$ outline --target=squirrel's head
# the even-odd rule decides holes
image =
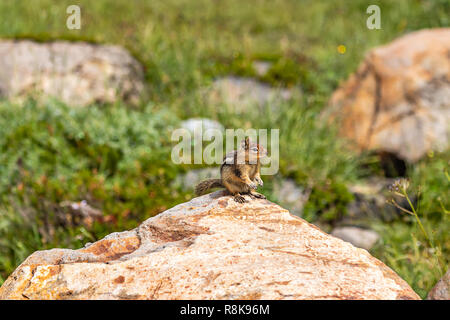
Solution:
[[[262,158],[266,156],[267,156],[267,150],[261,145],[251,141],[249,137],[246,137],[241,143],[241,148],[246,151],[246,156],[247,154],[248,158],[255,159]]]

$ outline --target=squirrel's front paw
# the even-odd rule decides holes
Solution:
[[[256,190],[258,186],[256,183],[252,182],[249,184],[249,186],[250,188]]]
[[[243,197],[244,196],[239,195],[235,195],[234,198],[235,201],[239,203],[244,203],[248,201]]]
[[[263,182],[261,178],[260,177],[256,177],[255,180],[259,185],[263,186]]]

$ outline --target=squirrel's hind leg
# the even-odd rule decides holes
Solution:
[[[237,193],[234,195],[233,196],[234,200],[239,203],[243,203],[248,202],[241,194]]]
[[[231,183],[228,181],[224,181],[224,183],[223,184],[228,191],[233,197],[235,201],[239,203],[243,203],[248,202],[241,194],[240,192],[241,192],[240,187],[235,185],[236,184]]]

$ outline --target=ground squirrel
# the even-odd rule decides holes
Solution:
[[[254,191],[259,185],[263,186],[263,182],[260,176],[260,159],[266,156],[267,152],[262,146],[252,142],[247,138],[241,142],[241,148],[238,150],[234,150],[225,155],[220,168],[221,179],[210,179],[200,182],[195,188],[195,194],[200,195],[212,188],[223,187],[227,189],[237,202],[241,203],[248,202],[241,194],[247,194],[254,198],[258,198],[265,199],[265,196]]]

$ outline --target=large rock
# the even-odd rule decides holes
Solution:
[[[79,250],[57,249],[36,252],[29,257],[13,272],[0,289],[0,299],[418,299],[417,294],[393,271],[366,251],[329,235],[277,205],[265,200],[253,200],[245,204],[237,203],[223,191],[218,191],[179,205],[147,220],[134,230],[111,234],[105,238]]]
[[[450,27],[441,29],[424,30],[406,35],[385,46],[370,51],[356,72],[333,95],[330,101],[332,115],[342,119],[342,134],[354,140],[361,149],[373,149],[393,153],[402,159],[411,162],[417,161],[430,150],[443,150],[448,147],[450,132]]]
[[[97,45],[81,42],[74,43],[63,41],[44,43],[38,43],[27,40],[14,41],[10,40],[2,40],[0,44],[0,96],[10,99],[19,99],[32,95],[40,99],[43,98],[54,97],[70,105],[77,106],[82,106],[98,102],[113,102],[120,99],[130,103],[137,103],[144,88],[144,73],[142,67],[127,51],[120,47],[107,45]]]

